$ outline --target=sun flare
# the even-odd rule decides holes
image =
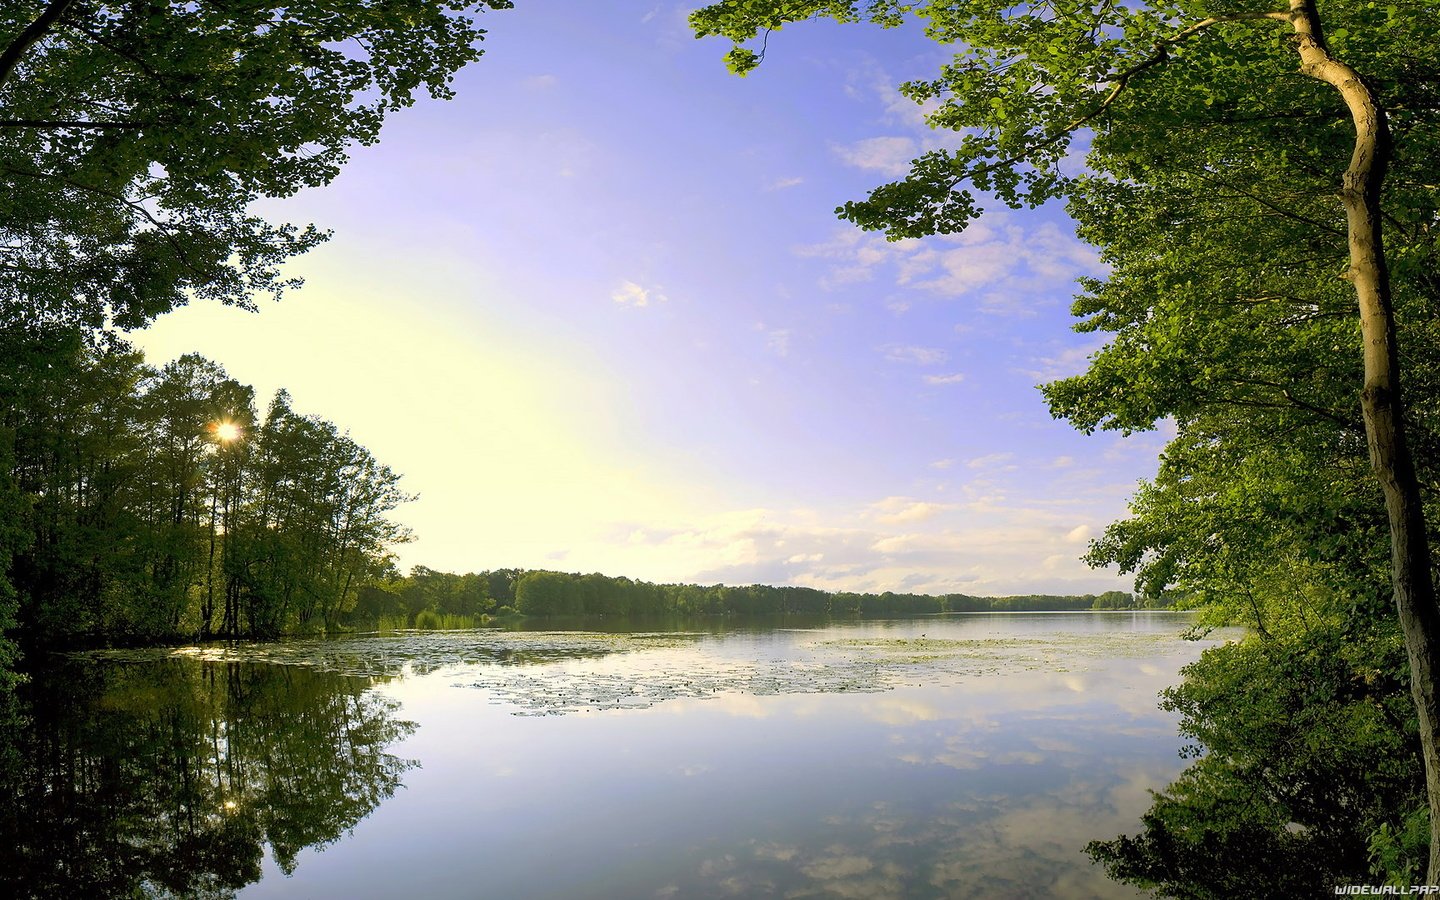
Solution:
[[[242,435],[242,430],[240,426],[231,422],[219,422],[214,425],[213,430],[216,440],[223,442],[230,442],[238,439]]]

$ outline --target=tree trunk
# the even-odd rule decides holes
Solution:
[[[1346,277],[1354,284],[1362,325],[1364,380],[1361,400],[1372,467],[1383,491],[1390,526],[1394,596],[1410,663],[1412,695],[1417,708],[1429,806],[1431,841],[1426,883],[1440,885],[1440,704],[1436,680],[1440,673],[1440,610],[1436,601],[1421,494],[1405,432],[1393,306],[1381,232],[1380,194],[1391,147],[1384,111],[1355,70],[1332,56],[1325,43],[1315,0],[1290,0],[1291,22],[1297,34],[1302,72],[1336,87],[1351,112],[1357,141],[1340,191],[1348,222],[1350,267]]]
[[[206,579],[205,598],[202,603],[200,636],[202,640],[208,640],[211,635],[214,606],[215,558],[217,540],[216,527],[220,487],[217,485],[212,491],[212,497],[209,526],[209,544]]]

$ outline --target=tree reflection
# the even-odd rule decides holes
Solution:
[[[144,663],[71,660],[35,678],[8,729],[7,752],[0,754],[0,851],[0,896],[137,896],[225,897],[259,878],[266,844],[282,871],[293,872],[300,850],[332,843],[395,792],[405,772],[416,764],[385,751],[417,726],[396,717],[398,703],[368,690],[374,681],[282,666],[169,659]]]

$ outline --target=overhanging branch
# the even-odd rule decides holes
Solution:
[[[1274,20],[1289,23],[1292,14],[1284,12],[1243,12],[1210,17],[1195,23],[1156,43],[1151,55],[1116,75],[1112,80],[1112,89],[1096,108],[1078,117],[1021,153],[969,170],[954,183],[1015,165],[1037,152],[1057,143],[1097,118],[1112,106],[1133,79],[1144,72],[1167,61],[1170,48],[1215,25],[1246,21]]]
[[[125,130],[135,130],[147,127],[147,123],[124,121],[87,121],[20,119],[0,119],[0,128],[25,128],[70,129]]]
[[[0,55],[0,89],[8,81],[26,51],[43,37],[76,0],[52,0],[44,11],[10,43]]]

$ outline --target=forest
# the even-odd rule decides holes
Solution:
[[[1118,610],[1171,607],[1174,597],[1143,599],[1122,591],[1076,596],[1036,595],[985,597],[960,594],[932,595],[919,594],[834,592],[800,586],[657,584],[622,577],[537,570],[505,569],[458,575],[416,566],[408,576],[375,581],[362,587],[347,622],[353,628],[471,627],[489,616],[528,616],[540,618],[592,616],[622,617],[693,616],[897,616],[963,612]]]
[[[258,413],[253,389],[228,377],[222,367],[193,353],[154,369],[120,339],[92,343],[63,332],[5,333],[4,355],[32,363],[5,373],[1,425],[11,437],[6,472],[10,495],[12,548],[7,577],[19,597],[18,626],[26,640],[45,645],[269,636],[335,628],[354,604],[359,587],[390,570],[391,548],[408,534],[386,516],[408,497],[398,487],[399,477],[333,424],[319,417],[298,413],[282,390]]]
[[[383,570],[390,545],[405,536],[385,515],[405,498],[393,473],[330,421],[295,411],[281,392],[259,413],[253,391],[197,355],[151,369],[123,337],[191,301],[254,309],[300,285],[279,266],[329,237],[317,227],[270,223],[252,205],[330,183],[353,147],[374,142],[387,115],[414,103],[418,94],[444,99],[455,71],[479,58],[485,32],[472,15],[511,6],[507,0],[454,5],[423,0],[344,4],[116,4],[53,0],[0,8],[0,635],[0,676],[8,680],[17,657],[14,638],[53,643],[168,640],[178,634],[237,637],[333,627],[362,584]]]

